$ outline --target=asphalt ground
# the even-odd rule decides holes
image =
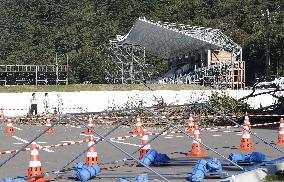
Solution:
[[[73,167],[76,162],[85,162],[86,153],[77,160],[68,166],[65,172],[60,174],[55,180],[56,175],[52,172],[59,170],[82,151],[87,148],[87,143],[82,143],[78,145],[72,145],[61,147],[51,148],[39,151],[43,169],[53,181],[75,181],[72,176],[75,172]],[[102,169],[101,174],[104,178],[97,178],[89,181],[114,181],[122,177],[133,176],[132,181],[135,175],[150,172],[145,168],[141,167],[137,167],[133,161],[121,162],[114,164],[111,162],[123,159],[127,157],[104,140],[96,145],[100,163]],[[248,153],[252,151],[245,152],[238,150],[241,138],[241,129],[236,128],[231,129],[204,131],[201,132],[202,140],[205,144],[211,147],[227,158],[231,152]],[[165,153],[172,159],[193,161],[194,162],[199,159],[186,157],[186,153],[191,149],[192,139],[181,133],[175,134],[167,134],[161,136],[151,143],[151,149],[155,149],[160,153]],[[1,123],[0,128],[0,151],[19,149],[43,131],[45,126],[15,125],[16,129],[14,135],[8,135],[4,133],[5,126]],[[87,131],[84,127],[62,126],[54,126],[55,134],[51,135],[45,134],[35,141],[42,146],[86,139],[88,136],[81,132]],[[0,168],[0,179],[4,177],[22,177],[27,175],[30,154],[29,151],[23,151],[13,158]],[[171,181],[187,181],[183,178],[192,172],[194,163],[183,165],[170,165],[166,166],[152,167],[155,171],[166,176]],[[273,159],[282,156],[280,152],[265,144],[258,139],[252,136],[253,143],[256,150],[265,154],[269,159]],[[257,133],[257,135],[264,138],[273,145],[277,144],[278,127],[270,127],[268,128],[253,128],[253,132]],[[131,153],[139,147],[141,142],[141,137],[132,138],[117,140],[113,140],[114,144],[120,147],[127,152]],[[114,137],[131,135],[132,128],[122,126],[108,137]],[[96,126],[95,130],[99,133],[103,134],[112,129],[113,126]],[[239,173],[241,171],[236,167],[224,167],[222,168],[230,175]],[[208,153],[209,158],[216,157],[222,161],[225,160],[207,148],[204,152]],[[0,163],[6,160],[11,154],[0,155]],[[162,129],[152,128],[146,128],[150,132],[158,132]],[[205,181],[217,181],[217,179],[211,179]],[[149,174],[151,180],[153,175]],[[158,182],[163,180],[154,180]],[[280,149],[284,150],[281,145]],[[134,156],[138,157],[139,153]]]

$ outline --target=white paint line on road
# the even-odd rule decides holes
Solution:
[[[243,134],[239,133],[235,135],[239,135],[239,136]]]
[[[77,126],[76,128],[83,128],[81,126]]]
[[[13,126],[13,128],[15,128],[17,130],[22,131],[23,129]]]
[[[46,144],[48,142],[36,142],[39,144]]]
[[[233,131],[226,130],[222,132],[227,133],[229,133]]]
[[[20,141],[24,143],[30,143],[28,141],[16,136],[12,136],[13,138]],[[47,152],[53,152],[55,151],[45,148],[41,149]],[[41,146],[37,144],[40,148]]]
[[[166,135],[169,137],[173,137],[173,135]]]
[[[209,131],[215,132],[219,131],[217,130],[211,130]]]
[[[91,136],[95,136],[91,134],[86,134],[82,133],[79,135],[83,136],[87,136],[87,137]]]
[[[185,136],[178,136],[180,135],[176,136],[176,138],[183,138]]]
[[[222,136],[220,135],[211,135],[216,137],[218,136]]]
[[[118,139],[116,140],[123,141],[127,139],[122,138],[120,139]]]
[[[125,142],[116,141],[114,140],[110,140],[113,142],[123,144],[137,147],[141,147],[141,145],[134,144]]]
[[[165,137],[163,138],[170,139],[174,137],[172,137]]]
[[[17,142],[12,144],[18,145],[25,144],[23,143],[18,142],[17,144]]]

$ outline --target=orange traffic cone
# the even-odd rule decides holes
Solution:
[[[46,126],[45,124],[46,128],[48,128],[50,129],[47,130],[47,134],[51,135],[54,134],[54,129],[52,128],[49,128],[51,126],[51,120],[49,116],[46,118]]]
[[[143,129],[141,121],[141,116],[138,115],[136,118],[136,122],[137,120],[134,132],[135,135],[142,135],[143,133]]]
[[[86,163],[89,167],[90,166],[94,164],[98,164],[99,163],[98,156],[97,154],[95,145],[93,146],[92,145],[95,143],[95,140],[92,135],[91,135],[89,139],[88,147],[89,147],[91,148],[89,148],[88,150],[86,159]],[[92,147],[91,147],[90,146],[92,146]]]
[[[195,127],[194,134],[194,138],[197,140],[193,140],[191,152],[190,150],[187,154],[187,156],[201,157],[208,156],[208,154],[204,152],[203,146],[199,143],[200,141],[201,143],[201,137],[199,129],[197,125]],[[199,142],[197,142],[198,140]]]
[[[28,178],[27,182],[47,182],[51,181],[49,179],[45,179],[42,173],[43,173],[43,169],[42,168],[38,151],[37,147],[35,142],[33,142],[30,149],[30,158],[28,172]]]
[[[280,120],[279,132],[278,135],[278,143],[276,144],[280,145],[283,145],[284,143],[284,122],[282,117]]]
[[[244,119],[244,123],[246,123],[248,125],[249,129],[249,131],[251,131],[251,127],[248,114],[246,113],[245,112]]]
[[[246,130],[249,130],[249,127],[247,123],[244,123],[243,127],[246,129],[243,129],[241,143],[240,147],[237,149],[242,150],[255,150],[255,148],[253,146],[252,141],[250,135],[250,133]]]
[[[193,132],[195,127],[194,128],[193,116],[191,113],[189,116],[188,124],[188,128],[187,126],[186,130],[189,134]]]
[[[4,112],[2,108],[0,110],[0,120],[3,120],[4,118]]]
[[[10,118],[8,118],[7,121],[8,122],[6,127],[5,132],[7,134],[14,134],[15,133],[14,130],[12,123],[12,119]]]
[[[139,159],[142,159],[145,154],[150,150],[150,144],[148,144],[147,143],[148,143],[149,138],[147,132],[145,131],[143,131],[142,142],[141,140],[141,145],[144,145],[145,145],[140,151]]]
[[[88,125],[89,129],[88,127],[86,132],[84,133],[86,134],[94,134],[94,132],[90,129],[89,128],[94,128],[93,127],[93,119],[90,115],[88,118]]]

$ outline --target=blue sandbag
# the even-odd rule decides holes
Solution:
[[[80,162],[76,164],[75,167],[76,171],[84,169],[87,167],[86,163],[82,162]]]
[[[266,155],[260,152],[252,152],[249,157],[249,161],[252,162],[263,162],[267,160]]]
[[[85,169],[89,171],[91,176],[92,177],[99,173],[100,171],[100,169],[98,165],[90,165],[92,166],[87,166]]]
[[[85,169],[80,169],[82,170],[78,170],[76,174],[78,180],[83,181],[88,181],[92,176],[89,170]]]
[[[218,173],[222,172],[222,166],[220,161],[215,158],[211,159],[210,158],[207,162],[206,167],[208,172],[218,172]]]
[[[141,160],[140,158],[140,162],[147,166],[150,166],[152,162],[150,159],[144,156]]]
[[[121,179],[116,180],[116,182],[130,182],[130,181],[124,178],[119,178]]]
[[[137,175],[134,179],[134,182],[148,182],[148,178],[147,175],[143,174],[142,174],[138,176]]]
[[[164,154],[158,153],[155,159],[155,162],[167,162],[171,159],[165,154]]]
[[[15,178],[13,182],[26,182],[28,181],[22,178],[16,178],[16,180]]]
[[[190,176],[186,178],[188,181],[197,182],[202,181],[205,177],[205,173],[207,172],[206,165],[207,161],[202,159],[203,160],[198,160],[194,167],[193,171],[191,175],[192,176]]]
[[[4,178],[0,181],[3,182],[13,182],[13,178]]]
[[[157,151],[152,149],[153,150],[149,150],[146,154],[146,158],[147,156],[149,158],[151,162],[153,162],[157,155],[158,154]]]
[[[236,163],[239,162],[245,162],[246,161],[245,157],[246,158],[244,154],[236,153],[232,153],[230,154],[228,159]]]

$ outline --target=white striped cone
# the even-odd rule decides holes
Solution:
[[[50,117],[47,117],[46,120],[46,126],[45,124],[46,128],[48,128],[50,129],[47,130],[47,134],[51,134],[49,135],[54,134],[54,129],[52,128],[49,128],[51,126],[51,121]]]
[[[193,116],[191,113],[189,116],[188,124],[188,128],[187,126],[186,131],[188,131],[188,133],[192,133],[194,131],[195,125],[193,120]]]
[[[4,118],[4,113],[3,109],[0,109],[0,120],[3,120]]]
[[[143,134],[143,129],[141,121],[141,116],[137,116],[136,119],[137,122],[136,123],[134,131],[134,134],[139,135]]]
[[[43,172],[43,170],[41,164],[38,150],[35,142],[34,141],[31,145],[30,152],[30,158],[28,172],[28,182],[40,181],[44,181]]]
[[[247,130],[249,130],[249,125],[246,123],[245,122],[243,126],[244,128],[242,134],[241,144],[239,148],[239,150],[255,150],[255,148],[253,146],[250,134]]]
[[[87,128],[87,131],[84,133],[88,134],[92,134],[95,133],[91,130],[93,128],[94,124],[93,126],[93,119],[90,115],[88,118],[88,125],[87,125],[89,128]],[[91,128],[90,130],[89,127],[90,128]]]
[[[8,118],[7,121],[8,122],[6,127],[5,132],[7,134],[14,134],[15,132],[13,127],[12,120],[11,118]]]
[[[248,125],[249,129],[250,132],[251,130],[251,126],[247,112],[244,116],[244,123],[246,123]]]
[[[147,143],[148,143],[149,138],[147,133],[145,130],[144,133],[142,137],[141,145],[144,145],[145,145],[145,146],[142,148],[141,148],[140,152],[139,159],[142,159],[145,154],[151,149],[150,144],[148,144]]]
[[[195,126],[194,134],[194,138],[197,140],[193,140],[192,144],[192,148],[191,151],[188,152],[187,155],[188,156],[200,157],[207,156],[208,154],[204,152],[203,146],[198,142],[201,142],[202,141],[201,138],[200,130],[199,130],[198,126]]]
[[[283,145],[284,143],[284,122],[282,117],[280,120],[279,132],[278,135],[278,143],[276,144],[280,145]]]
[[[98,154],[97,154],[95,145],[93,145],[95,142],[94,138],[92,137],[94,136],[90,136],[88,144],[88,147],[90,147],[87,152],[86,160],[86,164],[89,166],[94,165],[92,164],[97,164],[99,163]]]

